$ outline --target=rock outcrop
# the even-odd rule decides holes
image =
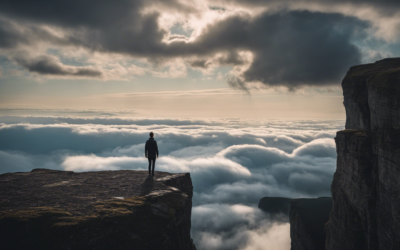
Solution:
[[[324,227],[328,220],[332,205],[332,198],[328,197],[321,197],[319,198],[311,198],[293,199],[290,203],[290,228],[291,246],[291,250],[321,250],[325,249],[325,234]]]
[[[133,171],[125,170],[75,173],[68,171],[60,171],[40,169],[36,169],[31,172],[1,174],[0,180],[0,249],[163,249],[167,250],[184,249],[196,249],[190,235],[192,199],[193,188],[189,173],[179,174],[171,174],[157,171],[154,178],[148,176],[147,171]]]
[[[288,216],[289,216],[289,210],[291,198],[277,197],[263,197],[259,202],[258,207],[262,210],[268,213],[273,215],[278,214],[282,214]]]
[[[324,225],[328,222],[329,216],[332,206],[332,198],[328,197],[310,198],[292,199],[280,197],[263,197],[260,201],[258,207],[271,215],[271,220],[282,222],[290,221],[291,250],[321,250],[325,249],[325,238]]]
[[[346,125],[344,131],[339,131],[335,139],[338,153],[337,168],[331,188],[333,203],[330,219],[326,226],[326,249],[332,250],[377,249],[383,250],[398,249],[400,245],[400,141],[400,58],[393,58],[379,61],[373,64],[363,65],[352,67],[347,74],[342,83],[346,113]]]

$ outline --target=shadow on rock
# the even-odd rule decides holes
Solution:
[[[146,179],[145,181],[141,187],[141,191],[140,196],[144,196],[150,193],[154,190],[154,177],[149,175]]]

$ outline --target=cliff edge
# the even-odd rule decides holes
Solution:
[[[0,249],[166,249],[196,249],[190,235],[193,186],[189,173],[179,174],[172,174],[161,172],[156,172],[156,178],[149,177],[146,171],[133,171],[127,170],[73,173],[69,171],[59,171],[43,169],[35,169],[30,172],[0,174]]]
[[[383,59],[373,64],[363,65],[352,67],[347,74],[342,83],[346,113],[346,123],[345,130],[337,132],[336,143],[338,156],[337,163],[337,168],[331,187],[333,205],[329,221],[326,226],[326,248],[331,250],[378,249],[384,250],[397,249],[400,245],[400,151],[400,58]]]

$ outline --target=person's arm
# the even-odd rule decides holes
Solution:
[[[145,147],[145,157],[148,158],[148,143],[146,140]]]
[[[159,153],[157,143],[155,140],[155,146],[157,158],[159,157]]]

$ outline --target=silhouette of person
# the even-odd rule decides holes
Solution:
[[[154,133],[152,132],[150,132],[150,138],[146,141],[145,148],[145,154],[146,158],[148,158],[149,165],[148,167],[149,171],[149,175],[150,175],[154,176],[155,162],[159,155],[159,153],[157,143],[155,139],[154,141]]]

